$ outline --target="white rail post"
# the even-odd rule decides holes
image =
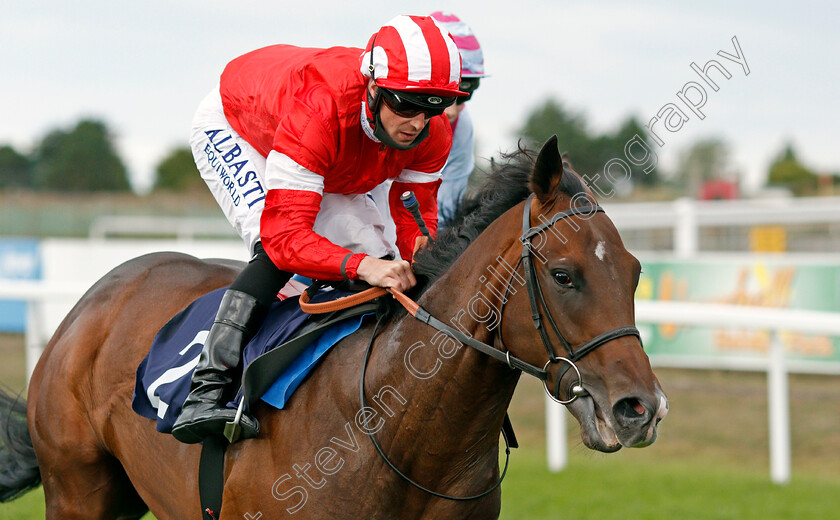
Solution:
[[[777,484],[787,484],[791,477],[791,460],[789,406],[788,379],[785,358],[784,346],[778,331],[774,331],[771,341],[768,371],[768,410],[771,477],[772,481]]]
[[[695,201],[687,198],[681,198],[674,201],[674,208],[676,215],[676,221],[673,230],[674,252],[678,258],[690,258],[697,254],[699,247],[699,235],[697,217],[697,210],[695,206]]]
[[[566,466],[568,461],[567,450],[566,417],[564,406],[553,401],[546,394],[545,398],[546,406],[546,435],[548,467],[550,472],[561,472]]]
[[[30,299],[26,304],[25,347],[26,377],[26,385],[28,386],[31,376],[40,357],[43,351],[43,317],[42,308],[43,302],[39,299]]]

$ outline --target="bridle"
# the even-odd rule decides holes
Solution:
[[[640,333],[635,326],[618,327],[595,337],[574,349],[560,331],[547,306],[537,275],[534,260],[532,239],[547,230],[561,220],[576,215],[592,216],[597,212],[604,212],[603,208],[596,204],[578,207],[573,205],[570,209],[556,213],[551,219],[545,220],[538,226],[530,227],[530,208],[535,195],[531,194],[527,200],[523,214],[523,233],[520,238],[523,248],[519,261],[513,271],[504,292],[500,312],[499,339],[503,349],[509,352],[502,339],[501,324],[504,314],[504,306],[508,299],[516,271],[521,264],[523,268],[533,322],[541,338],[549,358],[543,368],[543,382],[547,379],[547,369],[550,364],[565,362],[565,367],[560,370],[555,379],[554,392],[549,392],[547,386],[543,385],[547,394],[552,400],[565,405],[569,404],[579,397],[587,395],[580,372],[576,365],[583,357],[603,345],[617,338],[630,335],[636,336],[641,343]],[[570,368],[575,370],[577,382],[572,388],[572,396],[566,400],[560,399],[559,388],[562,378]],[[566,351],[566,357],[557,356],[552,345],[542,318],[543,314]]]
[[[521,371],[542,380],[545,391],[554,401],[567,405],[588,393],[584,388],[581,372],[575,364],[582,358],[604,344],[621,337],[631,335],[641,339],[638,329],[634,326],[619,327],[597,336],[574,349],[561,333],[549,310],[539,283],[534,263],[532,239],[561,220],[576,215],[590,215],[605,211],[597,204],[571,208],[557,213],[551,218],[534,227],[530,226],[530,212],[534,194],[530,194],[525,204],[523,218],[523,233],[520,239],[523,245],[523,251],[507,283],[499,312],[499,338],[503,351],[477,340],[439,320],[399,291],[390,291],[412,316],[454,339],[506,364],[511,368]],[[531,364],[512,355],[501,339],[502,323],[505,305],[520,264],[523,268],[534,325],[539,333],[548,354],[548,360],[542,368]],[[413,486],[434,496],[450,500],[465,501],[481,498],[495,490],[504,478],[508,467],[510,448],[507,437],[503,430],[506,447],[506,462],[500,478],[492,487],[477,495],[465,497],[450,496],[435,492],[420,485],[401,472],[386,456],[372,434],[369,436],[376,450],[391,469]],[[362,408],[366,407],[364,385],[367,364],[382,318],[376,323],[366,350],[361,370],[360,385],[360,400]],[[570,368],[576,372],[577,382],[572,388],[572,396],[566,400],[561,399],[559,393],[560,381]],[[562,362],[567,364],[556,376],[554,394],[550,393],[546,385],[548,365]],[[566,351],[567,357],[557,356],[553,348],[546,328],[543,324],[543,314]]]

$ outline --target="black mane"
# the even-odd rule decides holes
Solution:
[[[495,220],[508,210],[526,199],[531,194],[530,177],[536,158],[536,153],[526,148],[520,148],[512,154],[503,154],[503,165],[493,162],[480,189],[464,199],[457,208],[453,217],[445,229],[439,230],[438,237],[427,250],[420,252],[415,259],[414,271],[424,279],[420,283],[423,290],[443,274],[475,239]],[[570,165],[565,162],[565,171],[557,190],[570,196],[587,191],[581,179],[571,171]]]
[[[407,293],[416,300],[443,274],[478,236],[494,221],[511,208],[523,201],[532,193],[530,179],[537,156],[535,151],[521,147],[514,152],[502,155],[502,165],[492,161],[490,171],[486,173],[480,188],[466,197],[458,206],[445,228],[438,230],[438,236],[430,245],[415,256],[414,270],[419,283]],[[557,188],[558,192],[571,196],[588,191],[579,176],[572,171],[564,156],[564,174]],[[393,298],[384,298],[379,312],[386,320],[402,314],[403,308]]]

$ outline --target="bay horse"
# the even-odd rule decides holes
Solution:
[[[555,137],[537,155],[525,151],[497,170],[456,221],[417,260],[415,267],[422,282],[410,293],[428,313],[507,359],[505,364],[398,310],[383,311],[375,339],[372,320],[333,347],[281,411],[260,403],[253,411],[263,427],[259,437],[231,444],[226,453],[222,518],[391,519],[497,519],[501,506],[499,433],[521,372],[508,366],[531,367],[555,399],[565,401],[579,423],[583,444],[602,453],[651,444],[668,405],[634,328],[634,294],[641,264],[625,249],[615,227],[602,210],[572,211],[583,199],[591,210],[595,199],[559,154]],[[31,377],[25,423],[22,418],[23,403],[3,394],[0,422],[6,438],[1,450],[0,496],[8,501],[43,481],[47,519],[136,519],[149,510],[160,520],[199,518],[197,479],[200,446],[182,444],[130,409],[135,372],[160,327],[198,296],[231,283],[238,272],[229,266],[175,253],[155,253],[126,262],[102,278],[81,298],[52,337]],[[482,495],[474,500],[450,500],[422,491],[398,475],[388,464],[435,493],[462,498]],[[364,404],[359,404],[362,364]],[[374,438],[388,463],[374,450]]]

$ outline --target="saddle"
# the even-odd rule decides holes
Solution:
[[[243,374],[241,389],[245,406],[250,407],[266,393],[274,383],[279,375],[313,342],[329,331],[335,326],[349,319],[372,314],[376,312],[379,303],[371,301],[322,314],[310,314],[306,323],[287,340],[277,347],[254,359],[246,368]],[[315,294],[320,287],[313,285],[306,291]],[[335,291],[346,292],[338,287]]]
[[[324,314],[312,315],[303,312],[298,304],[298,296],[273,303],[261,328],[243,349],[241,384],[230,391],[237,396],[226,405],[231,408],[250,408],[261,398],[272,406],[282,409],[292,393],[333,345],[360,327],[364,315],[374,313],[378,303],[373,302]],[[191,374],[197,362],[220,301],[226,289],[221,288],[199,298],[170,320],[158,333],[148,354],[137,369],[132,409],[140,415],[157,421],[156,429],[164,433],[169,433],[189,392]],[[353,294],[346,289],[323,290],[323,285],[310,289],[312,301],[323,302]]]

